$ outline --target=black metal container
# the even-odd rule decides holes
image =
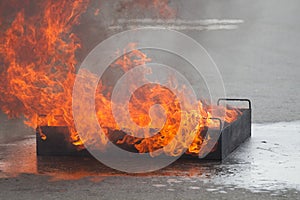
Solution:
[[[241,144],[248,139],[251,135],[251,104],[250,100],[246,99],[219,99],[218,105],[220,101],[244,101],[248,102],[248,108],[240,108],[241,114],[234,122],[227,124],[222,125],[221,119],[220,121],[220,130],[214,130],[213,129],[212,133],[218,133],[218,131],[221,131],[221,133],[217,143],[213,151],[209,153],[206,157],[202,158],[204,160],[223,160],[231,153]],[[36,135],[36,139],[37,155],[42,156],[91,156],[86,149],[80,149],[72,144],[69,140],[69,131],[68,127],[64,126],[42,126],[37,128]],[[183,157],[188,158],[198,158],[198,156],[184,154]],[[39,133],[40,129],[47,138],[46,140],[43,140]]]

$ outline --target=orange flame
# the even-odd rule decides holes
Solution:
[[[88,0],[83,0],[73,1],[69,0],[67,1],[44,1],[37,3],[35,15],[28,14],[28,9],[24,8],[16,14],[16,16],[10,27],[4,32],[4,37],[1,37],[0,42],[1,47],[0,54],[4,64],[1,71],[1,77],[3,81],[0,85],[0,101],[1,109],[11,117],[16,117],[22,115],[27,119],[26,124],[32,127],[36,127],[38,115],[45,114],[47,118],[47,125],[55,125],[59,122],[53,116],[62,115],[67,124],[72,124],[71,109],[71,97],[72,87],[75,77],[75,66],[77,62],[75,56],[75,52],[80,46],[80,41],[72,32],[72,27],[78,23],[80,15],[86,10],[88,4]]]
[[[70,141],[82,149],[85,138],[80,139],[75,129],[72,114],[72,91],[75,78],[87,80],[92,84],[98,81],[96,75],[87,70],[83,70],[81,74],[76,76],[76,52],[81,46],[79,38],[72,32],[72,28],[79,23],[81,14],[85,12],[90,0],[56,0],[54,1],[41,1],[36,4],[35,13],[29,13],[28,8],[32,6],[28,0],[24,2],[24,7],[16,13],[13,21],[8,25],[4,23],[1,15],[0,26],[5,32],[1,33],[0,44],[0,73],[1,77],[0,90],[0,107],[2,111],[11,117],[18,117],[23,115],[26,119],[26,124],[34,128],[38,126],[70,126]],[[192,111],[181,118],[181,108],[176,96],[169,89],[153,84],[138,89],[133,95],[130,101],[129,109],[132,120],[141,127],[151,125],[154,129],[161,126],[161,124],[152,124],[148,112],[153,105],[160,104],[164,109],[164,113],[154,109],[159,118],[166,117],[166,121],[159,133],[150,137],[151,133],[141,133],[146,139],[134,138],[129,135],[120,139],[115,143],[132,145],[139,153],[150,152],[154,156],[163,152],[168,155],[175,156],[181,153],[177,150],[182,148],[187,140],[193,140],[192,145],[188,149],[188,153],[199,153],[201,145],[205,145],[206,141],[200,134],[207,126],[217,126],[214,121],[210,120],[212,109],[218,109],[211,106],[205,106],[199,101],[200,116],[195,116]],[[107,135],[113,130],[121,130],[112,115],[111,88],[100,81],[96,94],[96,107],[99,123]],[[143,53],[135,49],[133,44],[129,44],[130,53],[120,57],[111,67],[121,67],[124,73],[138,65],[143,65],[151,60]],[[176,135],[181,120],[198,121],[196,138],[189,138],[187,134]],[[168,6],[167,1],[153,0],[153,4],[162,16],[168,17],[174,16],[174,12]],[[100,136],[97,141],[100,148],[105,149],[109,139],[86,126],[87,132]],[[227,109],[226,114],[226,122],[235,121],[239,114],[235,109]],[[91,87],[84,87],[79,89],[86,92],[93,92]],[[86,120],[87,113],[82,113],[82,121]],[[41,138],[46,139],[45,135],[41,131]],[[164,147],[171,142],[169,148]],[[99,15],[99,9],[94,15]],[[129,131],[132,127],[126,127]]]

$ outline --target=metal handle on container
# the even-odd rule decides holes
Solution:
[[[204,118],[202,119],[207,119],[214,120],[219,122],[219,127],[221,133],[223,126],[222,120],[219,118]]]
[[[221,104],[220,103],[220,101],[241,101],[248,102],[248,106],[251,111],[252,106],[251,105],[251,101],[249,99],[245,99],[231,98],[220,98],[219,100],[218,98],[217,105]]]

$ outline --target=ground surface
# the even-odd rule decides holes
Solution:
[[[35,149],[35,140],[32,135],[33,131],[23,125],[21,120],[8,121],[4,115],[0,113],[0,199],[104,199],[300,199],[299,191],[300,187],[299,173],[300,159],[299,139],[300,121],[300,94],[299,90],[300,80],[299,76],[300,72],[299,50],[300,42],[300,2],[296,0],[284,1],[280,0],[242,1],[235,0],[223,1],[190,0],[176,3],[181,6],[179,15],[186,19],[233,19],[242,20],[237,29],[225,30],[220,27],[215,30],[197,31],[190,31],[184,32],[197,40],[205,47],[217,64],[223,77],[228,96],[250,98],[253,103],[253,119],[255,123],[253,130],[253,137],[233,154],[223,163],[200,163],[192,161],[179,161],[165,169],[148,175],[127,175],[109,169],[99,164],[91,168],[91,161],[55,158],[45,160],[36,158]]]
[[[170,166],[152,173],[135,175],[122,173],[111,169],[90,158],[58,157],[41,157],[37,158],[35,148],[35,135],[29,136],[21,140],[6,144],[0,144],[0,175],[1,199],[19,199],[23,198],[38,199],[72,199],[76,197],[94,199],[222,199],[300,199],[300,179],[298,175],[300,168],[300,150],[299,146],[300,140],[298,136],[300,128],[300,121],[290,123],[260,124],[253,124],[253,137],[227,158],[223,163],[213,162],[201,162],[197,159],[193,160],[180,159]],[[276,132],[285,133],[280,135]]]

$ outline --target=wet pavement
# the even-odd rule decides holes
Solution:
[[[0,185],[7,193],[1,193],[0,197],[5,197],[10,193],[21,192],[25,195],[30,195],[33,189],[43,194],[51,192],[47,189],[55,186],[58,193],[62,190],[70,191],[72,187],[83,187],[78,190],[89,190],[84,193],[89,195],[91,190],[95,190],[95,194],[110,195],[103,188],[107,187],[126,188],[134,188],[125,199],[136,198],[135,193],[146,189],[146,195],[150,195],[156,191],[170,194],[179,199],[187,192],[194,194],[187,197],[194,200],[199,194],[202,198],[209,197],[231,197],[242,195],[249,198],[263,197],[267,199],[270,197],[275,198],[286,198],[293,199],[300,198],[300,177],[298,176],[300,168],[300,140],[298,136],[300,132],[300,121],[284,122],[268,124],[253,124],[253,137],[243,144],[223,162],[206,162],[199,160],[181,159],[166,168],[152,173],[142,174],[127,174],[110,169],[92,158],[76,157],[36,157],[35,135],[31,135],[17,141],[6,144],[0,144]],[[122,198],[122,191],[112,191],[117,199]],[[82,185],[82,184],[92,185],[90,189]],[[48,186],[39,188],[41,183]],[[177,191],[182,190],[182,195]],[[168,199],[168,195],[162,198]],[[36,198],[40,196],[32,196]]]
[[[242,1],[235,0],[221,1],[191,0],[189,1],[179,1],[176,5],[180,6],[179,15],[185,20],[202,20],[199,26],[193,27],[185,33],[197,40],[205,47],[219,67],[228,97],[246,97],[251,99],[253,104],[253,136],[222,163],[204,163],[197,160],[179,160],[170,166],[154,173],[135,175],[125,174],[108,168],[89,158],[75,158],[57,157],[37,158],[35,150],[35,138],[32,134],[34,131],[24,126],[22,120],[9,120],[0,112],[0,199],[157,199],[300,199],[300,144],[300,96],[299,87],[300,83],[299,52],[300,40],[299,1],[295,0],[284,1],[280,0]],[[223,24],[231,19],[239,23]],[[205,26],[208,21],[212,21],[216,24]]]

